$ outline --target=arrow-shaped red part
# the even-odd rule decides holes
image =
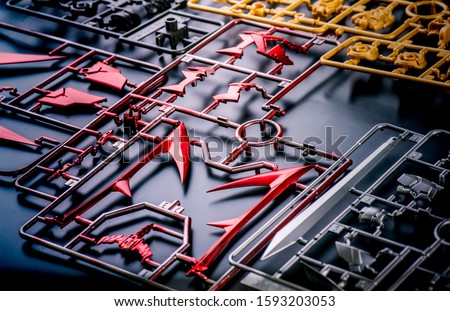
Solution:
[[[310,170],[316,165],[307,165],[298,167],[284,169],[243,178],[215,188],[208,191],[209,192],[240,187],[257,186],[265,186],[270,188],[269,192],[257,203],[246,212],[239,217],[222,221],[208,223],[212,226],[223,228],[225,232],[216,242],[196,263],[187,273],[187,275],[196,274],[201,276],[203,271],[207,270],[212,262],[240,230],[268,204],[292,185],[296,183],[298,179]]]
[[[167,92],[176,94],[178,96],[183,96],[185,93],[185,89],[189,84],[196,85],[197,80],[202,80],[209,74],[213,74],[215,70],[210,67],[199,67],[191,66],[193,67],[188,67],[189,71],[182,70],[182,73],[186,79],[177,84],[161,87],[159,89]]]
[[[123,89],[127,82],[127,78],[122,75],[120,70],[102,62],[97,62],[95,65],[89,68],[84,68],[80,70],[81,74],[85,75],[87,80],[96,83],[101,84],[108,87],[119,90]]]
[[[38,62],[47,61],[64,58],[67,56],[50,56],[46,55],[26,54],[16,53],[0,52],[0,65],[15,64],[21,63]]]
[[[81,215],[103,199],[112,192],[120,192],[129,197],[133,196],[132,195],[129,183],[132,177],[142,168],[162,153],[167,153],[171,154],[175,161],[181,177],[181,182],[183,183],[186,177],[190,161],[190,142],[184,123],[180,123],[164,140],[159,143],[149,152],[134,165],[113,182],[89,199],[62,216],[55,216],[46,220],[57,223],[62,229],[78,216]]]
[[[35,142],[24,137],[2,126],[0,126],[0,139],[17,143],[29,145],[34,146],[39,146],[39,144],[35,143]]]
[[[51,106],[63,108],[67,108],[75,106],[91,106],[95,107],[98,103],[106,101],[106,98],[97,96],[70,88],[62,88],[58,90],[47,94],[44,98],[39,99],[39,103],[46,104]]]

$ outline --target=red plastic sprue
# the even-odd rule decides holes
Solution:
[[[160,142],[149,152],[134,165],[130,168],[117,179],[105,188],[83,203],[65,214],[61,216],[57,216],[45,219],[48,221],[56,223],[62,228],[63,228],[76,218],[88,210],[103,199],[109,194],[113,192],[120,192],[129,197],[132,197],[132,195],[129,183],[132,177],[142,168],[162,153],[167,153],[171,154],[175,161],[179,171],[182,184],[186,177],[190,161],[190,141],[185,126],[182,122],[177,122],[178,126],[163,140]]]

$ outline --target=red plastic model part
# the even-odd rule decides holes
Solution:
[[[65,58],[65,56],[52,56],[44,55],[28,54],[14,53],[0,52],[0,65],[16,64],[21,63],[39,62]]]
[[[137,251],[142,258],[141,262],[151,263],[150,259],[153,254],[148,244],[144,243],[143,237],[147,234],[154,228],[154,224],[149,224],[144,227],[137,232],[133,234],[127,236],[121,235],[105,236],[99,239],[96,243],[96,245],[105,244],[110,244],[117,243],[121,249],[128,249],[132,251]]]
[[[58,216],[47,218],[47,221],[57,223],[62,229],[76,218],[88,210],[103,199],[109,194],[113,192],[120,192],[129,197],[132,197],[132,195],[129,182],[136,173],[147,164],[163,153],[167,153],[171,154],[175,161],[181,177],[181,182],[183,183],[186,177],[190,161],[190,141],[185,127],[183,123],[179,122],[179,124],[166,138],[159,143],[149,152],[134,165],[130,168],[117,179],[105,188],[83,203],[62,216]]]
[[[293,43],[288,40],[281,37],[271,35],[266,32],[258,32],[248,31],[238,36],[244,41],[235,47],[217,50],[218,53],[226,54],[240,59],[243,55],[244,48],[253,43],[257,46],[257,53],[261,54],[285,65],[293,65],[293,63],[286,54],[286,48],[293,50],[297,53],[302,52],[306,53],[308,48]],[[269,42],[280,42],[268,50]]]
[[[270,98],[267,94],[265,89],[259,85],[255,83],[248,83],[241,82],[237,83],[233,83],[229,84],[229,88],[227,93],[223,94],[213,95],[213,99],[220,102],[238,102],[239,100],[241,91],[244,90],[248,91],[252,88],[254,88],[262,93],[263,98]]]
[[[70,88],[62,88],[58,90],[51,92],[44,97],[38,100],[39,103],[61,108],[70,108],[80,106],[90,106],[98,109],[102,109],[102,106],[98,104],[107,100],[106,98],[93,95]]]
[[[102,62],[97,62],[95,65],[89,68],[82,68],[79,72],[84,75],[85,75],[87,80],[96,83],[106,86],[110,88],[118,90],[122,90],[128,82],[126,77],[122,75],[120,70]]]
[[[302,188],[297,182],[298,179],[312,169],[322,172],[325,170],[322,166],[309,165],[284,169],[265,173],[243,178],[215,188],[208,191],[209,192],[240,187],[257,186],[265,186],[270,188],[269,192],[257,203],[246,212],[239,217],[222,221],[208,223],[212,226],[222,228],[226,231],[216,242],[194,265],[187,273],[187,275],[195,275],[203,279],[207,279],[203,272],[207,270],[211,264],[223,249],[243,227],[259,213],[265,206],[271,202],[288,188],[293,185]]]
[[[241,58],[243,55],[244,49],[253,43],[254,43],[254,39],[252,35],[248,33],[242,33],[244,34],[239,34],[240,39],[241,38],[242,42],[236,46],[234,47],[217,50],[216,52],[232,56],[237,58]]]
[[[2,140],[11,141],[16,143],[30,145],[39,147],[40,145],[31,140],[20,135],[2,126],[0,126],[0,139]]]
[[[208,67],[196,67],[190,66],[192,67],[188,67],[189,71],[182,71],[183,76],[184,74],[185,79],[178,84],[161,87],[159,88],[160,90],[175,94],[182,97],[185,92],[185,87],[191,84],[195,87],[197,80],[202,80],[209,74],[214,74],[214,68]]]

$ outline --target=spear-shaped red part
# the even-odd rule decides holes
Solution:
[[[97,96],[87,93],[71,88],[62,88],[58,90],[51,92],[39,100],[39,103],[62,108],[67,108],[79,106],[90,106],[98,108],[102,108],[98,104],[102,102],[106,101],[106,98]]]
[[[159,143],[149,152],[134,165],[113,182],[92,197],[91,198],[62,216],[58,216],[47,218],[48,221],[57,223],[62,229],[78,216],[84,213],[111,193],[114,192],[120,192],[129,197],[133,196],[132,195],[129,183],[132,177],[142,168],[162,153],[167,153],[171,154],[175,161],[181,177],[181,182],[183,183],[186,177],[189,166],[190,158],[190,142],[184,123],[180,123],[164,140]]]
[[[208,192],[241,187],[256,186],[264,186],[270,188],[269,192],[257,203],[246,212],[238,217],[222,221],[208,223],[212,226],[223,228],[225,232],[216,242],[196,263],[187,273],[187,275],[195,274],[204,278],[202,272],[208,269],[210,265],[222,250],[243,227],[251,220],[268,204],[292,185],[297,183],[299,178],[317,165],[308,165],[298,167],[290,168],[269,172],[248,177],[228,183],[210,190]]]
[[[33,141],[26,138],[2,126],[0,126],[0,139],[17,143],[29,145],[38,147],[40,145]]]
[[[187,68],[190,70],[188,71],[183,70],[182,73],[185,78],[184,80],[177,84],[161,87],[159,89],[167,92],[176,94],[178,96],[183,96],[185,92],[185,87],[191,84],[195,87],[197,80],[202,80],[209,74],[213,74],[216,69],[209,67],[200,67],[192,66]]]
[[[65,56],[50,56],[46,55],[26,54],[16,53],[0,52],[0,65],[14,64],[23,63],[37,62],[48,61],[58,59],[65,58]]]

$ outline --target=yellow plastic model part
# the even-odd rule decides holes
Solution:
[[[450,51],[440,49],[440,48],[420,46],[404,42],[384,40],[360,36],[355,36],[349,38],[339,45],[323,55],[320,60],[321,64],[339,68],[386,76],[393,78],[406,80],[450,88]],[[347,49],[347,55],[350,59],[342,62],[339,56]],[[376,53],[374,49],[375,46],[379,55],[375,58]],[[382,70],[384,64],[386,69]],[[364,63],[359,60],[366,60]],[[393,66],[397,67],[392,70]]]
[[[312,5],[312,16],[313,18],[317,18],[321,20],[326,21],[329,17],[338,13],[343,9],[344,5],[344,0],[319,0]]]
[[[380,31],[378,30],[384,29],[390,26],[394,23],[395,18],[390,7],[384,7],[380,6],[376,8],[366,12],[356,14],[356,15],[352,16],[351,20],[358,28],[363,30],[368,29],[375,31]]]
[[[378,49],[379,43],[380,42],[376,41],[375,42],[371,44],[367,44],[360,42],[358,42],[354,45],[349,47],[347,51],[347,56],[348,56],[352,59],[346,61],[347,64],[351,64],[356,65],[363,59],[363,60],[374,61],[378,59],[379,53]]]
[[[266,7],[264,3],[260,2],[256,2],[252,4],[251,7],[249,14],[252,15],[263,17],[267,15],[266,11]]]
[[[348,37],[346,41],[322,56],[321,63],[326,65],[398,78],[433,84],[450,88],[450,53],[448,49],[450,40],[450,21],[449,0],[281,0],[217,0],[219,7],[212,5],[212,0],[188,0],[188,7],[277,26],[320,34],[331,33]],[[344,49],[347,53],[342,57]]]
[[[356,1],[346,0],[188,0],[187,4],[189,8],[245,19],[276,26],[322,34],[329,32],[333,32],[338,35],[344,34],[370,37],[388,40],[395,40],[406,32],[427,30],[429,22],[450,14],[448,10],[447,0],[427,0],[423,1],[407,0],[360,0]]]
[[[428,28],[428,35],[435,35],[437,34],[439,38],[439,48],[445,49],[447,46],[450,40],[450,15],[445,21],[443,17],[442,17],[443,16],[439,17],[435,20],[429,23]]]
[[[418,52],[413,52],[407,51],[399,54],[394,61],[394,65],[397,65],[399,68],[394,71],[400,73],[405,73],[409,69],[413,69],[420,70],[425,68],[427,64],[425,57],[425,54],[429,51],[425,48]]]

